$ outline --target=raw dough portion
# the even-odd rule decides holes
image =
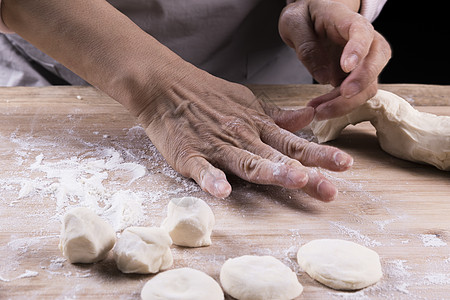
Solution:
[[[152,227],[128,227],[122,234],[118,240],[114,248],[114,256],[118,269],[124,273],[137,273],[142,274],[155,273],[167,269],[172,266],[173,262],[172,254],[170,248],[172,241],[167,231],[161,228]]]
[[[115,233],[112,227],[105,221],[88,208],[79,207],[73,209],[66,214],[63,220],[63,224],[60,239],[59,247],[62,252],[63,256],[67,258],[71,263],[91,263],[99,261],[103,259],[107,256],[108,251],[112,249],[116,240]]]
[[[215,221],[214,215],[210,207],[201,199],[193,197],[184,197],[182,198],[176,198],[171,200],[168,205],[168,213],[167,217],[163,222],[161,226],[169,232],[174,244],[181,246],[194,247],[208,246],[212,243],[210,238]]]
[[[218,283],[208,275],[198,270],[187,268],[180,268],[163,272],[150,279],[144,286],[141,292],[141,298],[144,300],[223,300],[224,296],[223,292]]]
[[[342,117],[321,121],[313,121],[311,125],[312,130],[320,143],[332,140],[338,137],[342,130],[349,124],[356,124],[365,121],[370,121],[372,125],[376,128],[378,140],[382,149],[387,152],[396,157],[415,162],[431,164],[442,170],[450,170],[450,116],[439,116],[432,114],[418,111],[411,106],[407,101],[392,93],[380,89],[375,96],[364,104],[352,112]]]
[[[376,252],[353,242],[336,239],[321,239],[314,240],[302,246],[297,253],[298,262],[301,268],[313,278],[321,283],[334,289],[343,290],[355,290],[364,288],[377,282],[382,276],[382,271],[379,257]]]
[[[293,299],[301,294],[303,290],[302,286],[298,281],[296,274],[288,267],[272,256],[254,256],[247,255],[227,260],[222,267],[220,273],[220,281],[225,292],[237,299],[242,300],[268,300],[272,299],[283,300]]]

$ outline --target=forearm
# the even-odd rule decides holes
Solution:
[[[141,103],[136,95],[142,94],[145,88],[145,94],[156,96],[173,81],[176,81],[176,73],[172,74],[173,78],[169,80],[167,74],[171,72],[171,67],[175,70],[182,64],[187,64],[176,55],[149,35],[144,32],[129,19],[103,0],[66,0],[3,0],[2,7],[2,17],[7,26],[37,47],[60,62],[90,83],[108,94],[121,103],[135,115],[139,115],[139,110],[147,103]]]

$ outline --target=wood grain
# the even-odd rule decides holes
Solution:
[[[58,246],[61,211],[48,183],[58,184],[59,179],[34,168],[41,154],[46,164],[72,160],[78,164],[93,159],[106,159],[98,156],[102,149],[112,149],[120,153],[124,161],[145,166],[148,174],[132,183],[126,181],[126,174],[110,170],[103,184],[111,189],[137,192],[144,197],[145,219],[139,224],[158,227],[165,215],[165,207],[170,198],[188,195],[200,197],[210,204],[216,217],[211,246],[197,249],[173,247],[174,267],[192,267],[206,272],[218,281],[220,268],[227,258],[248,254],[275,256],[296,271],[304,289],[301,299],[447,299],[450,291],[450,172],[397,159],[383,152],[378,145],[374,129],[367,122],[345,129],[341,137],[330,144],[348,151],[355,159],[354,168],[344,173],[324,172],[341,190],[338,199],[331,203],[323,203],[310,198],[304,192],[251,184],[229,175],[234,191],[227,199],[215,199],[200,191],[193,182],[178,175],[167,166],[132,118],[120,105],[92,87],[47,87],[42,88],[0,88],[0,192],[0,299],[139,299],[140,289],[152,275],[125,275],[118,271],[110,255],[105,261],[91,265],[72,265],[62,259]],[[314,281],[297,266],[295,254],[300,245],[317,238],[336,238],[352,240],[377,251],[381,257],[384,275],[380,283],[363,290],[349,293],[332,290]],[[406,98],[419,109],[441,115],[450,115],[450,86],[406,85],[382,85],[383,89],[395,92]],[[299,106],[330,89],[326,86],[310,85],[250,86],[258,97],[285,107]],[[26,187],[26,179],[33,183],[31,192],[19,197]],[[311,137],[306,129],[298,135]]]

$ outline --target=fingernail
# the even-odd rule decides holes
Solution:
[[[320,197],[321,201],[331,201],[335,199],[337,197],[338,191],[335,186],[331,183],[325,180],[322,180],[317,186],[317,192]]]
[[[347,58],[344,62],[345,72],[350,72],[355,69],[358,63],[358,56],[354,54],[353,54],[348,57]]]
[[[347,98],[347,99],[352,97],[359,93],[360,93],[360,86],[358,83],[352,82],[354,83],[349,83],[347,87],[344,89],[343,94],[344,97]]]
[[[223,180],[217,180],[214,184],[215,192],[215,196],[220,198],[224,198],[228,196],[231,192],[231,187],[229,183],[227,181]]]
[[[336,152],[333,157],[335,164],[339,167],[348,167],[352,166],[353,162],[353,160],[350,156],[346,155],[341,152]]]

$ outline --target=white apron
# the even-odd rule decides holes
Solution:
[[[109,0],[111,4],[127,16],[141,28],[184,59],[216,76],[232,81],[245,84],[279,84],[312,83],[312,78],[296,57],[295,52],[284,44],[278,34],[278,19],[282,9],[286,4],[286,0]],[[16,34],[0,36],[0,85],[5,86],[23,85],[32,86],[59,84],[83,85],[87,83],[69,70],[25,41]]]

